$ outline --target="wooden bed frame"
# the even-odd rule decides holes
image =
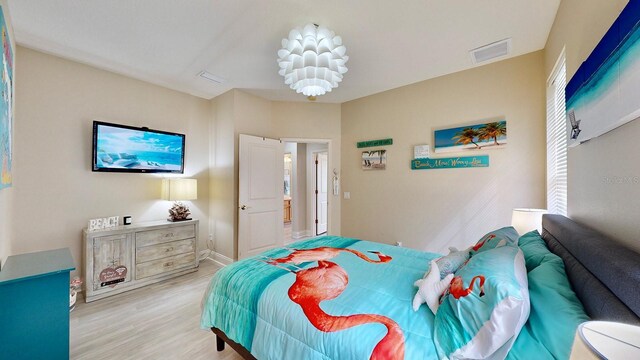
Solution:
[[[582,303],[587,314],[594,320],[607,320],[640,325],[640,299],[637,295],[637,290],[640,285],[640,254],[589,228],[560,215],[544,215],[542,223],[543,227],[542,236],[550,251],[561,257],[565,265],[565,270],[575,292]],[[226,342],[246,360],[257,360],[250,352],[239,344],[231,340],[219,329],[211,328],[216,335],[217,351],[223,351]]]

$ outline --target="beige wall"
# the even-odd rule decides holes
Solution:
[[[234,153],[235,149],[234,106],[235,91],[231,90],[213,99],[211,105],[213,110],[212,127],[214,134],[211,147],[214,151],[210,167],[210,214],[212,227],[213,247],[214,251],[231,259],[235,258],[236,251],[234,239],[235,235],[235,220],[236,216],[234,211],[236,204],[234,176],[235,172]]]
[[[12,230],[12,252],[19,253],[69,247],[78,267],[82,264],[81,258],[82,230],[91,218],[119,215],[132,215],[135,222],[167,218],[170,202],[159,200],[161,176],[151,174],[95,173],[91,171],[92,121],[96,119],[177,132],[186,134],[186,163],[184,176],[198,178],[198,200],[191,202],[192,217],[200,219],[200,249],[204,249],[209,226],[209,172],[209,126],[211,111],[209,101],[21,47],[18,47],[18,76],[20,80],[16,85],[16,122],[15,126],[14,191]]]
[[[237,258],[237,241],[238,147],[238,135],[244,134],[274,138],[319,139],[330,139],[333,145],[330,166],[340,169],[340,104],[325,104],[282,102],[274,102],[237,90],[232,90],[212,100],[215,134],[215,161],[212,161],[210,172],[212,180],[211,219],[214,231],[215,252],[232,259]],[[330,211],[333,216],[330,220],[330,234],[340,234],[340,201],[330,201]]]
[[[640,250],[640,227],[636,224],[640,211],[640,168],[636,163],[640,148],[640,121],[636,120],[581,145],[568,149],[568,210],[571,217]],[[566,47],[567,75],[569,80],[577,70],[582,62],[586,59],[627,4],[628,0],[562,0],[560,7],[545,49],[545,73],[548,78],[563,47]]]
[[[11,226],[13,215],[13,188],[11,187],[0,190],[0,267],[3,265],[7,257],[13,253],[11,243]],[[14,39],[11,43],[13,52],[15,57],[15,38],[13,32],[10,13],[6,0],[0,0],[5,19],[11,39]],[[14,71],[14,84],[16,79],[17,75]],[[17,61],[15,61],[13,66],[17,67]]]
[[[306,234],[309,229],[307,226],[307,188],[306,176],[307,176],[307,143],[296,143],[297,148],[295,161],[294,194],[292,205],[292,217],[293,215],[292,233],[294,236],[304,234]]]
[[[429,251],[444,252],[448,246],[467,246],[492,229],[510,224],[512,209],[516,207],[543,207],[545,202],[545,129],[544,61],[542,51],[400,88],[342,104],[342,191],[350,192],[351,200],[342,200],[342,235],[388,243],[402,241],[405,246]],[[490,167],[479,169],[447,169],[411,171],[410,166],[414,145],[429,144],[433,147],[433,129],[473,124],[504,115],[508,125],[508,146],[504,149],[479,152],[490,156]],[[393,138],[394,145],[387,147],[387,169],[383,171],[362,171],[360,166],[362,149],[356,149],[356,141]]]

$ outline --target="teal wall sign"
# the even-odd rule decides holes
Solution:
[[[374,147],[392,145],[394,141],[390,138],[387,139],[373,140],[358,142],[357,144],[357,148]]]
[[[414,170],[440,169],[451,168],[468,168],[489,167],[489,155],[480,155],[482,156],[460,157],[443,158],[433,159],[428,158],[418,159],[411,160],[411,169]]]

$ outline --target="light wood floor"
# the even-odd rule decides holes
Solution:
[[[222,360],[238,360],[243,359],[228,346],[221,352],[216,351],[215,336],[211,331],[201,330],[199,324],[201,299],[211,277],[220,268],[208,260],[200,263],[200,267],[197,272],[107,298],[88,303],[79,298],[77,307],[70,315],[70,347],[71,359],[180,359],[197,360],[201,359]]]

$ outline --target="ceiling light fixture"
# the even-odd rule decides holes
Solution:
[[[295,28],[291,30],[288,37],[282,40],[282,48],[278,52],[278,63],[280,67],[279,74],[283,76],[287,85],[292,89],[309,97],[313,97],[323,95],[339,85],[348,69],[345,65],[348,60],[346,53],[346,48],[342,43],[342,38],[327,28],[316,24],[307,24],[303,29]]]

